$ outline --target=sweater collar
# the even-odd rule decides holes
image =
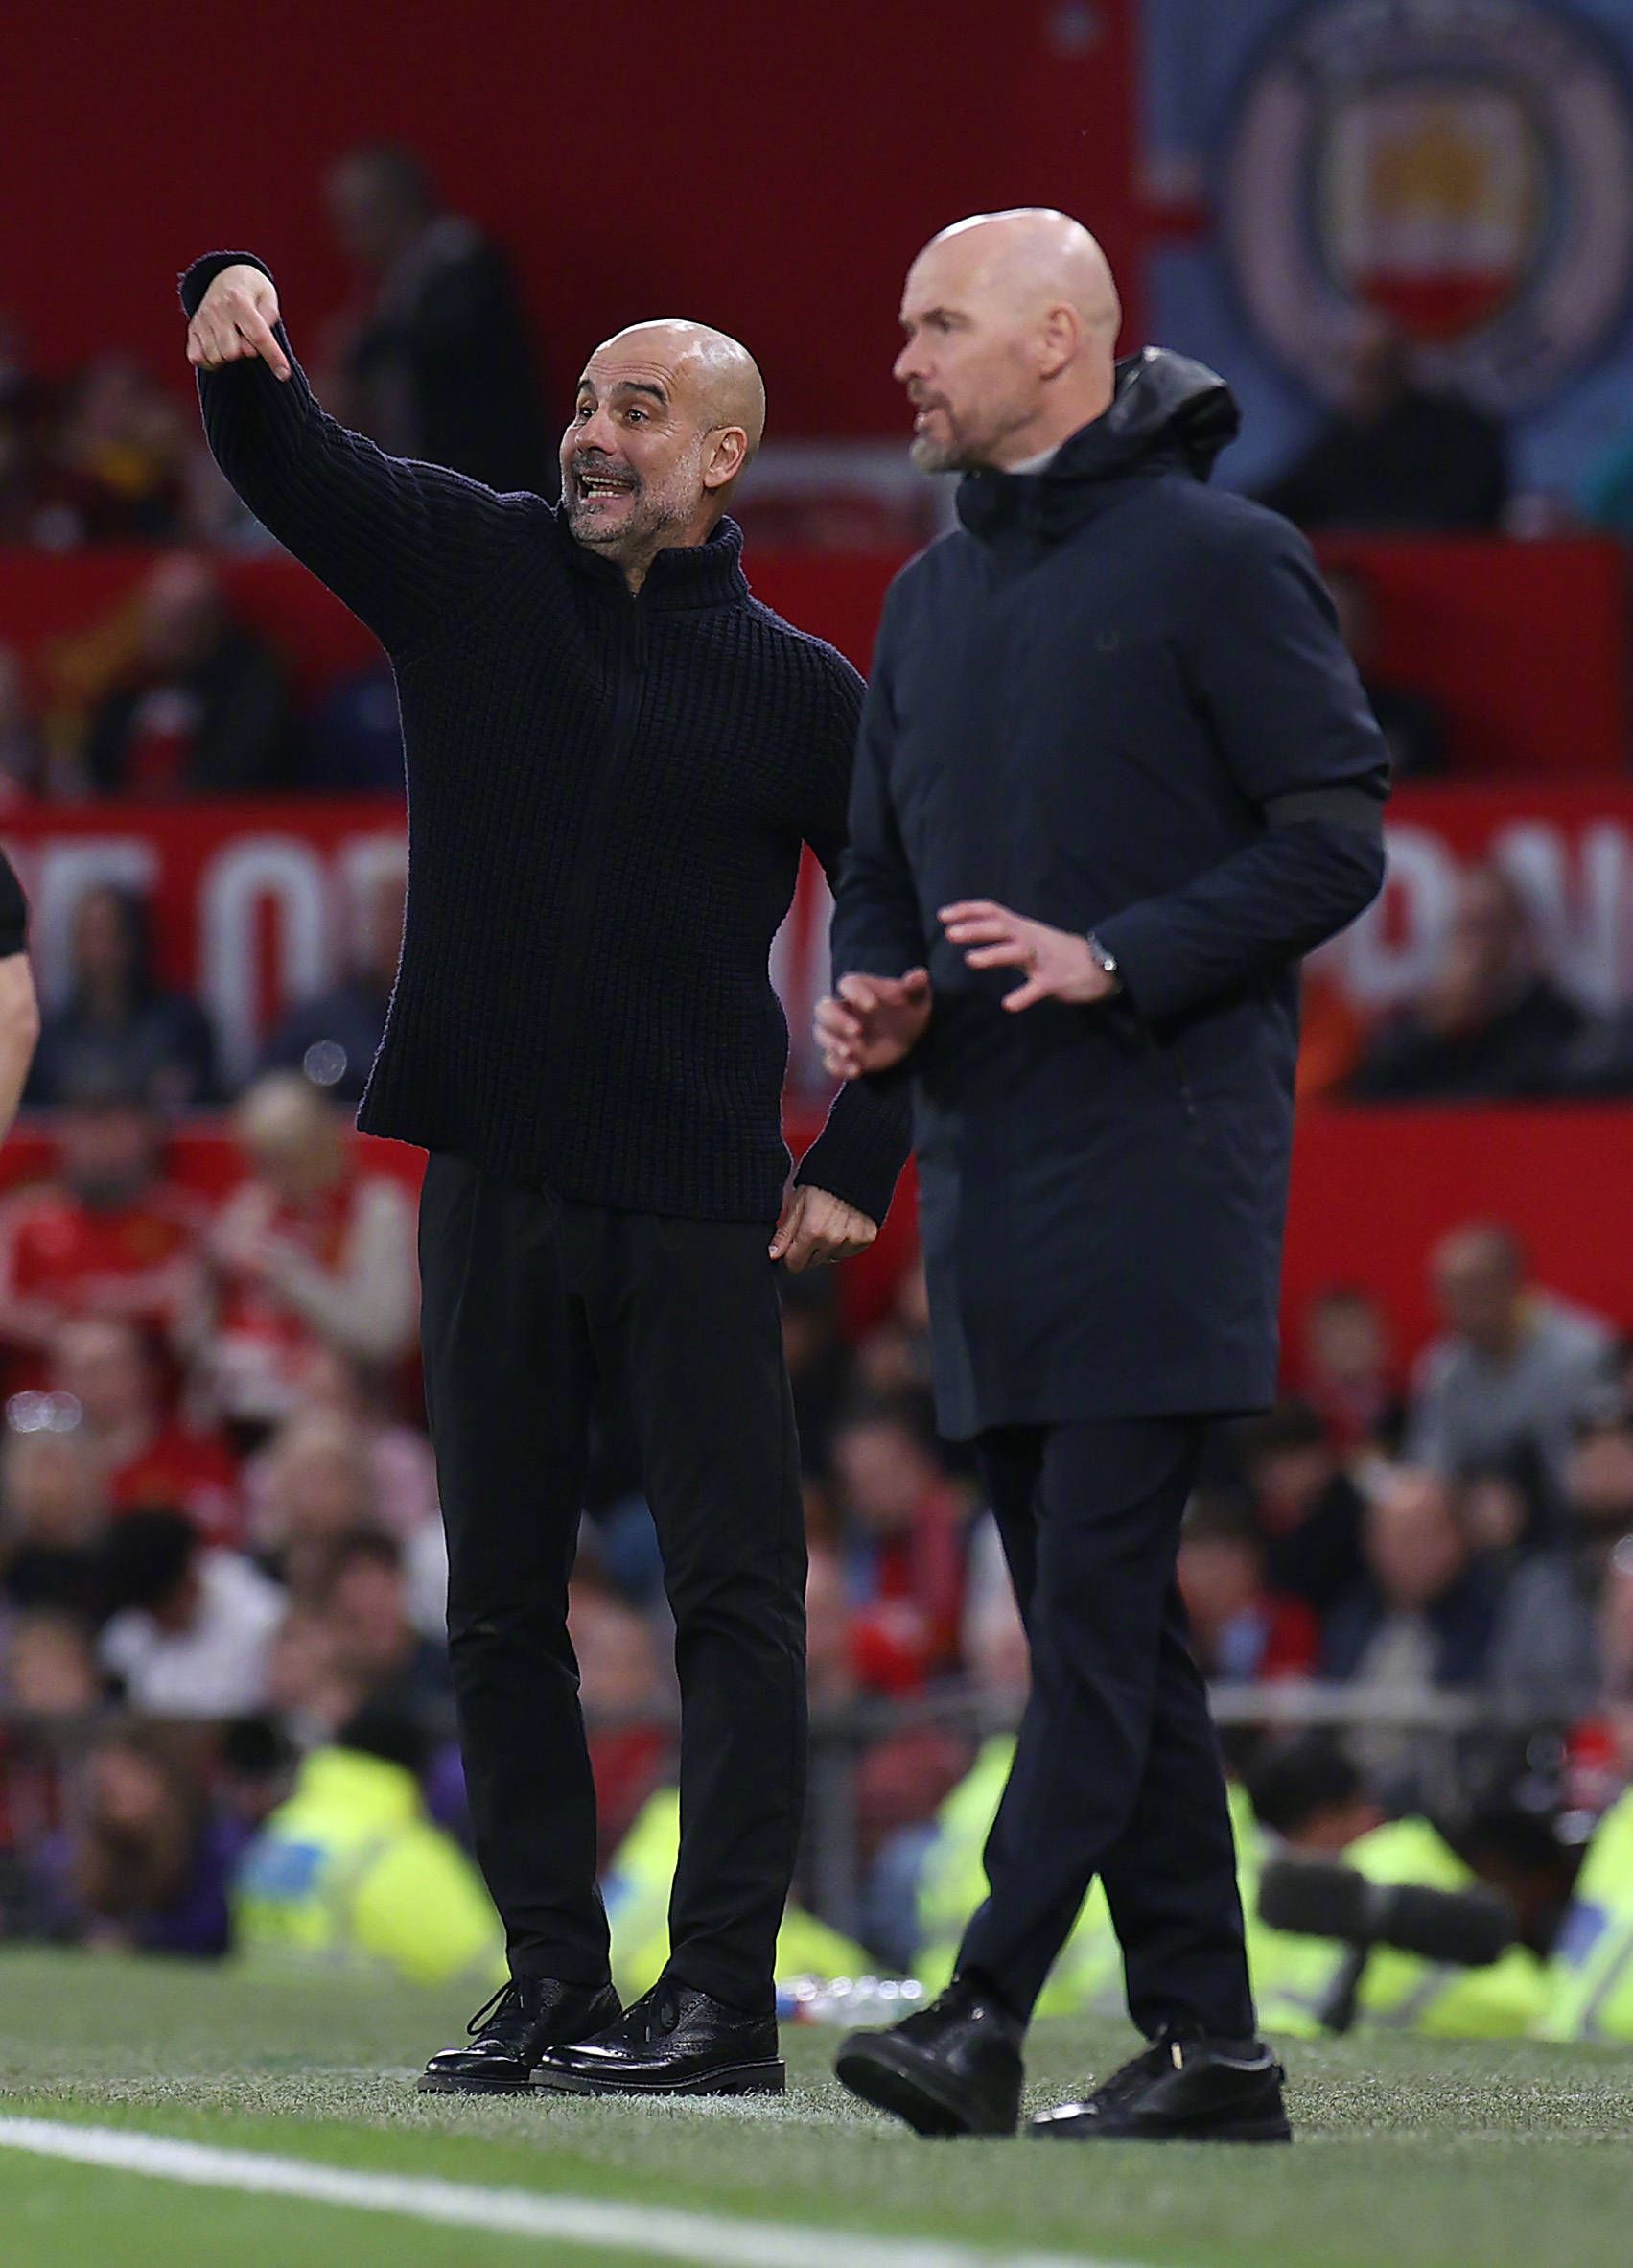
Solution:
[[[974,536],[991,541],[1015,528],[1049,541],[1064,539],[1112,500],[1121,481],[1175,468],[1205,481],[1216,456],[1236,433],[1240,420],[1237,405],[1224,380],[1203,365],[1167,350],[1149,347],[1116,364],[1114,396],[1108,409],[1063,442],[1041,471],[1026,474],[984,469],[964,478],[955,499],[960,519]]]
[[[665,612],[725,607],[742,603],[751,594],[741,562],[743,536],[739,526],[727,515],[702,545],[667,548],[656,555],[641,591],[642,604]],[[553,518],[570,564],[589,580],[628,596],[621,570],[616,562],[581,545],[572,536],[565,508],[557,507]]]

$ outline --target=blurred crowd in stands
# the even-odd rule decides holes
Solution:
[[[215,1033],[205,1010],[188,993],[164,986],[154,973],[148,900],[138,892],[109,881],[89,886],[74,904],[69,938],[67,980],[59,997],[47,1004],[24,1101],[26,1110],[64,1108],[128,1095],[165,1115],[213,1106],[228,1098]],[[404,917],[406,868],[398,862],[376,873],[359,897],[357,928],[349,960],[334,984],[295,999],[265,1034],[258,1069],[296,1068],[340,1102],[358,1102],[380,1042],[396,971]]]
[[[387,1161],[349,1139],[344,1111],[293,1069],[262,1074],[235,1111],[244,1179],[212,1207],[170,1175],[164,1121],[136,1086],[88,1083],[56,1120],[54,1171],[0,1204],[0,1929],[8,1935],[212,1955],[237,1941],[335,1946],[338,1893],[320,1867],[370,1829],[396,1856],[344,1928],[409,1976],[477,1972],[498,1957],[490,1914],[463,1849],[464,1809],[441,1620],[444,1573],[434,1470],[417,1398],[412,1197]],[[1447,1237],[1429,1259],[1442,1332],[1403,1377],[1379,1306],[1364,1288],[1336,1286],[1313,1304],[1289,1362],[1290,1398],[1269,1415],[1220,1428],[1186,1526],[1179,1571],[1202,1665],[1220,1692],[1306,1682],[1370,1697],[1338,1765],[1368,1816],[1415,1815],[1429,1795],[1419,1718],[1449,1696],[1551,1738],[1560,1765],[1615,1792],[1618,1712],[1633,1695],[1633,1349],[1535,1283],[1506,1228],[1475,1223]],[[842,1744],[852,1883],[842,1940],[818,1918],[825,1871],[815,1843],[790,1925],[801,1967],[924,1966],[933,1905],[971,1859],[970,1818],[994,1792],[1027,1660],[994,1531],[968,1458],[937,1442],[929,1399],[924,1284],[914,1266],[860,1338],[847,1336],[833,1274],[786,1278],[783,1321],[802,1435],[809,1548],[809,1682],[818,1737]],[[660,1564],[626,1421],[601,1407],[571,1619],[593,1744],[614,1918],[646,1908],[673,1850],[673,1680]],[[1265,1735],[1232,1738],[1250,1776],[1282,1753]]]
[[[1587,1008],[1549,971],[1526,897],[1502,865],[1477,862],[1462,870],[1424,983],[1387,1012],[1368,1019],[1318,962],[1306,973],[1298,1095],[1303,1102],[1470,1104],[1633,1097],[1633,1003],[1605,1014]],[[45,988],[43,1025],[24,1108],[58,1108],[109,1087],[130,1090],[167,1113],[228,1102],[241,1085],[224,1068],[225,1048],[201,1001],[163,982],[155,968],[149,899],[110,879],[88,885],[72,903],[59,985]],[[381,1038],[396,971],[407,882],[403,865],[389,861],[373,872],[355,893],[347,958],[331,984],[292,1000],[266,1029],[256,1069],[299,1068],[341,1101],[358,1102]]]
[[[498,488],[554,492],[554,445],[538,371],[537,349],[504,255],[472,222],[445,208],[424,166],[407,149],[382,144],[354,150],[336,162],[323,186],[333,229],[355,278],[349,303],[308,347],[326,407],[394,452],[452,466]],[[36,373],[20,321],[0,318],[0,540],[59,550],[110,542],[267,545],[211,465],[185,392],[174,371],[158,375],[112,350],[62,382]]]

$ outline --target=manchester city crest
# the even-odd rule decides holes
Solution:
[[[1538,0],[1325,0],[1291,18],[1247,76],[1224,157],[1222,215],[1227,255],[1249,317],[1276,356],[1321,394],[1332,392],[1359,313],[1384,311],[1416,345],[1422,366],[1499,412],[1521,410],[1547,397],[1607,345],[1625,313],[1633,271],[1633,105],[1619,65],[1582,20]]]

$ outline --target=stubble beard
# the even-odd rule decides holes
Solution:
[[[685,529],[696,502],[679,497],[677,482],[653,491],[640,484],[633,491],[630,509],[619,526],[600,532],[582,503],[570,504],[568,519],[570,532],[578,543],[624,568],[647,565],[677,529]]]

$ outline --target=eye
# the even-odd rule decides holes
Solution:
[[[593,413],[591,407],[588,403],[581,402],[576,406],[574,413],[575,421],[582,422]]]
[[[626,411],[626,422],[637,423],[643,423],[647,421],[647,413],[642,409],[632,408]]]

